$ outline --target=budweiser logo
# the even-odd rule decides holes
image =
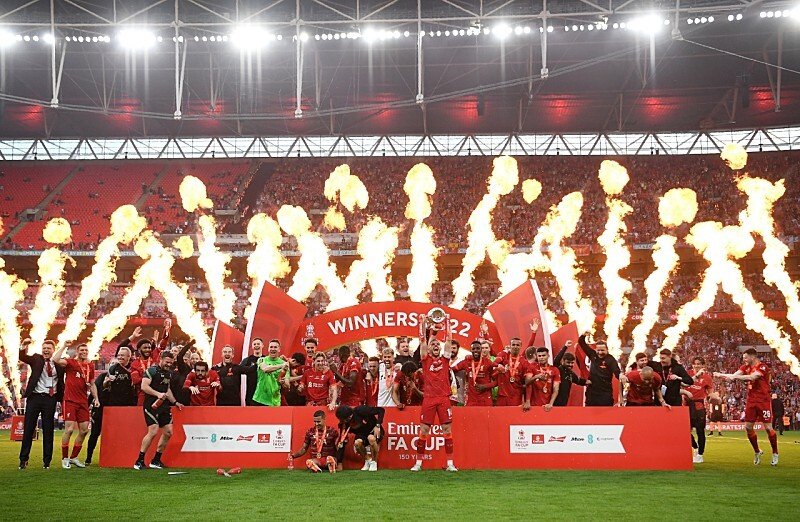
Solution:
[[[556,442],[562,443],[565,442],[566,436],[557,436],[559,437],[554,436],[550,436],[548,440],[549,443]]]
[[[237,442],[242,441],[247,441],[249,442],[253,440],[254,436],[255,435],[242,436],[244,435],[239,435],[236,440]]]

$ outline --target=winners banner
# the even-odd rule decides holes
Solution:
[[[561,407],[547,412],[540,408],[525,412],[513,407],[455,407],[453,411],[454,461],[460,469],[593,469],[692,470],[692,454],[688,435],[688,409],[681,407],[669,411],[664,408]],[[163,458],[170,467],[190,468],[242,467],[247,468],[286,468],[288,452],[301,448],[306,431],[313,426],[314,407],[187,407],[180,411],[173,409],[174,433]],[[141,407],[105,407],[100,462],[102,467],[132,467],[146,429]],[[387,407],[383,425],[385,430],[378,461],[384,469],[408,469],[415,463],[420,438],[419,407],[407,407],[403,411]],[[439,426],[434,426],[427,443],[426,469],[439,469],[445,465],[444,436]],[[345,469],[359,469],[363,463],[355,455],[351,435],[345,453]],[[327,413],[327,425],[334,428],[337,424],[332,411]],[[297,468],[302,470],[305,457],[299,458]]]

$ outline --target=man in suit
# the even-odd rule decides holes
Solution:
[[[64,389],[64,369],[59,367],[51,360],[56,344],[50,340],[43,341],[41,354],[28,354],[28,348],[31,343],[31,339],[25,339],[20,350],[19,359],[30,366],[28,382],[23,394],[26,401],[24,425],[24,433],[19,456],[19,469],[26,469],[39,416],[42,416],[43,466],[45,470],[49,468],[53,453],[54,421],[57,403],[62,400]]]

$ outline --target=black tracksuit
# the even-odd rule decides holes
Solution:
[[[596,351],[589,346],[585,339],[585,335],[579,336],[579,344],[586,354],[590,361],[589,380],[592,383],[586,387],[585,402],[585,406],[613,406],[615,402],[612,385],[613,377],[619,378],[620,372],[620,368],[616,359],[608,354],[604,357],[599,357]]]
[[[554,406],[567,406],[570,394],[571,385],[576,384],[582,386],[586,386],[586,380],[580,377],[570,369],[561,366],[562,359],[567,350],[567,346],[564,346],[555,357],[553,361],[554,366],[558,368],[561,376],[561,382],[556,399],[554,402]]]
[[[257,361],[261,356],[250,355],[242,360],[240,364],[246,377],[246,389],[245,404],[248,406],[263,406],[259,403],[254,401],[252,398],[257,385]]]
[[[218,406],[241,406],[241,376],[245,373],[241,366],[231,363],[227,363],[221,362],[211,368],[219,374],[221,386],[217,394],[216,402]]]

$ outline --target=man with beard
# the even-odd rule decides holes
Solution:
[[[372,356],[368,358],[367,368],[362,371],[362,380],[364,384],[365,396],[365,403],[367,406],[378,407],[380,378],[379,376],[380,358]]]
[[[575,355],[567,352],[573,341],[567,341],[565,345],[556,356],[554,359],[554,364],[559,370],[561,377],[561,383],[558,390],[557,396],[553,405],[557,407],[568,405],[572,383],[581,386],[586,386],[592,383],[580,377],[573,371],[575,360]]]
[[[288,454],[291,460],[301,457],[307,453],[310,449],[312,453],[310,458],[306,460],[306,466],[308,470],[314,473],[319,473],[323,467],[327,467],[330,473],[335,473],[337,469],[337,461],[335,457],[337,450],[337,443],[339,436],[338,429],[327,426],[325,421],[326,415],[323,410],[317,410],[313,415],[314,426],[307,431],[304,440],[303,446],[296,452]]]
[[[217,395],[216,406],[241,406],[241,377],[244,373],[241,366],[233,363],[233,347],[226,345],[221,350],[222,360],[219,364],[213,366],[212,369],[219,376],[220,386],[217,391]]]
[[[671,407],[665,400],[661,392],[662,386],[662,381],[660,375],[656,374],[651,367],[646,366],[638,370],[630,370],[626,375],[627,382],[629,386],[626,403],[626,407],[639,406],[653,406],[660,404],[669,410]]]
[[[100,391],[100,406],[92,409],[91,430],[87,445],[87,455],[85,464],[89,465],[92,461],[93,453],[102,430],[103,411],[106,406],[137,406],[137,391],[143,376],[131,366],[131,352],[129,348],[122,346],[117,353],[117,361],[110,366],[105,374],[98,376],[95,382]]]
[[[496,366],[496,378],[498,385],[498,391],[497,406],[520,406],[523,402],[523,391],[524,377],[528,364],[524,356],[521,352],[521,339],[516,337],[511,339],[508,351],[504,350],[497,357],[494,362]]]
[[[258,379],[257,365],[257,361],[262,357],[264,344],[262,339],[257,337],[251,341],[251,355],[243,359],[240,364],[246,377],[245,405],[250,406],[258,406],[261,405],[253,400],[253,396],[255,392]]]
[[[466,406],[492,406],[492,388],[498,384],[493,379],[494,369],[494,365],[489,357],[483,357],[484,350],[480,341],[476,340],[471,343],[471,355],[466,358],[452,367],[454,372],[464,372],[467,386]]]
[[[190,399],[190,406],[216,406],[216,396],[220,387],[220,380],[218,374],[213,370],[209,370],[208,365],[205,361],[199,361],[194,364],[194,370],[188,374],[183,386],[184,390],[188,389],[191,394]]]
[[[147,432],[142,441],[138,458],[134,465],[134,469],[139,470],[145,467],[144,457],[147,450],[160,431],[162,432],[155,455],[148,467],[155,469],[160,469],[166,467],[160,459],[173,433],[173,423],[171,409],[173,405],[181,409],[183,405],[176,401],[170,389],[170,384],[173,377],[172,372],[174,357],[170,351],[163,351],[160,355],[159,365],[149,367],[142,379],[141,389],[145,395],[143,407],[144,416],[147,427]]]
[[[296,406],[302,406],[306,405],[306,399],[304,394],[300,392],[299,387],[303,374],[308,368],[306,365],[306,359],[304,354],[298,352],[291,355],[289,362],[288,370],[283,371],[281,379],[282,386],[281,405]]]
[[[185,405],[189,405],[191,400],[191,392],[183,387],[186,379],[193,369],[195,364],[201,360],[200,355],[193,348],[195,341],[191,340],[180,346],[178,353],[175,358],[175,368],[173,371],[173,379],[170,386],[173,394],[178,402]]]
[[[338,387],[334,375],[330,370],[326,368],[326,360],[324,354],[318,352],[315,356],[313,367],[303,373],[301,381],[300,391],[306,394],[307,405],[312,406],[322,406],[327,405],[332,412],[336,407],[338,394]]]
[[[395,360],[394,350],[389,347],[385,347],[382,353],[382,359],[378,365],[378,369],[377,376],[371,378],[377,377],[377,406],[385,408],[388,407],[394,407],[398,404],[394,402],[392,394],[395,376],[399,369],[399,365]]]
[[[537,406],[542,406],[545,412],[551,410],[557,397],[560,386],[560,371],[549,363],[549,350],[545,347],[540,347],[536,349],[537,359],[537,363],[529,366],[525,377],[526,391],[526,396],[523,408],[524,411],[528,411],[532,405]]]
[[[399,410],[403,410],[405,406],[420,406],[424,397],[422,371],[412,362],[406,362],[402,367],[400,372],[396,372],[394,383],[393,392],[393,399]]]
[[[360,406],[353,408],[344,405],[337,407],[336,416],[340,420],[339,430],[342,435],[339,439],[344,439],[348,431],[354,435],[354,449],[366,462],[360,471],[378,471],[377,461],[380,443],[384,435],[384,430],[382,425],[385,409],[378,407]]]
[[[351,356],[350,346],[340,346],[338,353],[342,368],[341,374],[335,365],[330,365],[331,370],[336,378],[341,384],[340,403],[347,406],[354,407],[364,404],[365,398],[365,391],[362,379],[362,363],[355,357]]]
[[[618,397],[613,397],[613,387],[612,382],[614,377],[619,378],[621,372],[618,362],[608,352],[607,344],[603,341],[597,341],[594,349],[588,344],[585,333],[579,337],[579,344],[586,354],[590,361],[589,379],[590,383],[586,388],[585,406],[613,406],[622,404],[622,386],[619,387]]]
[[[410,340],[405,337],[398,338],[397,350],[398,354],[395,358],[395,363],[404,364],[407,362],[413,362],[419,369],[420,365],[420,353],[419,349],[412,353],[410,350]]]

